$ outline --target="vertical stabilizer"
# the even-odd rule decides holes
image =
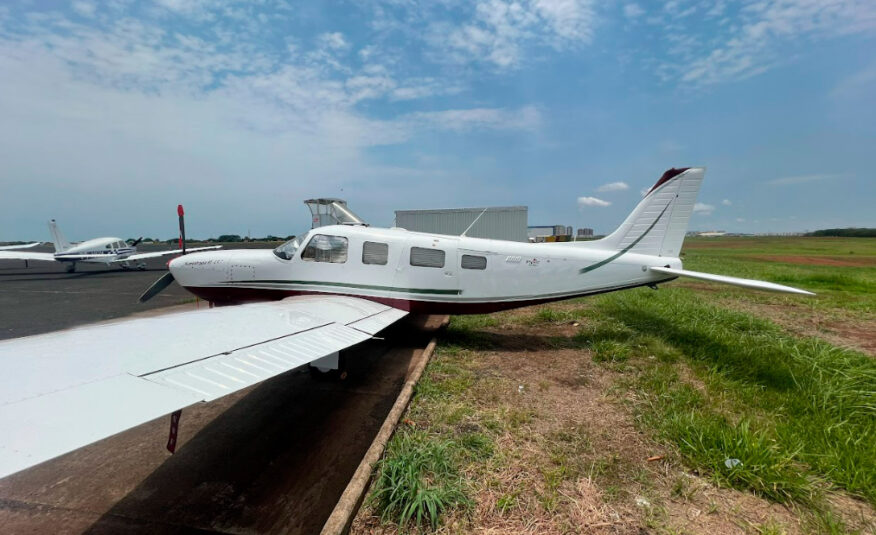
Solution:
[[[665,172],[644,198],[617,230],[599,242],[601,247],[643,254],[671,257],[678,257],[687,231],[689,222],[706,169],[698,166],[690,168],[672,169]]]
[[[50,232],[51,233],[56,253],[64,252],[71,247],[70,243],[66,239],[57,225],[56,221],[53,218],[48,224]]]

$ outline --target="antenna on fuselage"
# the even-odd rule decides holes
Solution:
[[[481,217],[489,208],[485,208],[469,226],[460,236],[461,237],[466,237],[466,233],[474,226]]]

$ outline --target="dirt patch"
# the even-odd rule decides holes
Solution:
[[[753,255],[746,257],[754,260],[778,262],[801,265],[831,266],[838,267],[876,267],[876,258],[870,257],[823,256],[780,255]]]
[[[845,346],[859,350],[872,356],[876,357],[876,320],[861,320],[853,322],[829,322],[821,325],[821,336],[836,345]]]
[[[798,512],[743,492],[717,487],[708,479],[687,470],[672,448],[655,441],[638,426],[626,401],[635,401],[636,392],[617,387],[631,368],[595,363],[588,349],[557,349],[554,342],[578,332],[561,323],[528,326],[517,323],[510,333],[505,325],[477,330],[491,340],[492,350],[473,352],[462,357],[442,356],[472,373],[475,382],[457,399],[450,400],[449,405],[463,403],[474,410],[470,420],[457,425],[457,429],[480,429],[487,414],[516,414],[519,421],[495,437],[496,452],[491,459],[469,468],[474,504],[467,512],[455,512],[445,519],[438,533],[568,533],[627,534],[676,532],[721,534],[759,532],[771,526],[789,535],[808,531]],[[391,534],[408,531],[382,522],[367,505],[356,515],[351,534]],[[442,406],[430,406],[427,412],[414,405],[409,413],[414,425],[429,428],[431,415]],[[864,504],[858,514],[870,521],[873,511]],[[520,311],[524,319],[532,316],[532,311]]]
[[[797,304],[773,304],[727,299],[721,301],[721,305],[768,319],[798,336],[818,337],[834,345],[851,349],[876,357],[876,319],[855,317],[842,317],[842,312],[834,310],[829,315],[815,309]],[[702,289],[710,289],[704,285]]]

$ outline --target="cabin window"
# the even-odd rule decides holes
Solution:
[[[276,248],[273,252],[279,258],[286,260],[291,260],[303,242],[305,236],[298,236]]]
[[[309,242],[302,253],[301,258],[306,261],[311,261],[333,263],[345,263],[347,259],[348,241],[346,237],[316,234]]]
[[[107,244],[106,246],[105,244],[105,249],[110,250],[112,249],[112,244]]]
[[[461,261],[461,267],[464,269],[485,270],[487,265],[487,259],[483,256],[471,255],[463,254]]]
[[[362,264],[386,265],[388,261],[388,244],[384,243],[373,242],[365,241],[363,245],[362,258]]]
[[[410,255],[410,264],[413,266],[437,268],[443,268],[445,263],[445,253],[443,250],[417,247],[412,247]]]

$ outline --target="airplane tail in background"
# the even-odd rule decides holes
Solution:
[[[604,248],[628,252],[669,257],[678,257],[687,231],[689,222],[705,172],[703,167],[668,169],[649,191],[644,198],[616,231],[597,242],[578,242],[583,244],[588,243]]]
[[[65,251],[71,247],[70,243],[66,239],[57,225],[56,221],[53,218],[48,224],[50,232],[52,236],[55,249],[55,253],[59,253]]]

